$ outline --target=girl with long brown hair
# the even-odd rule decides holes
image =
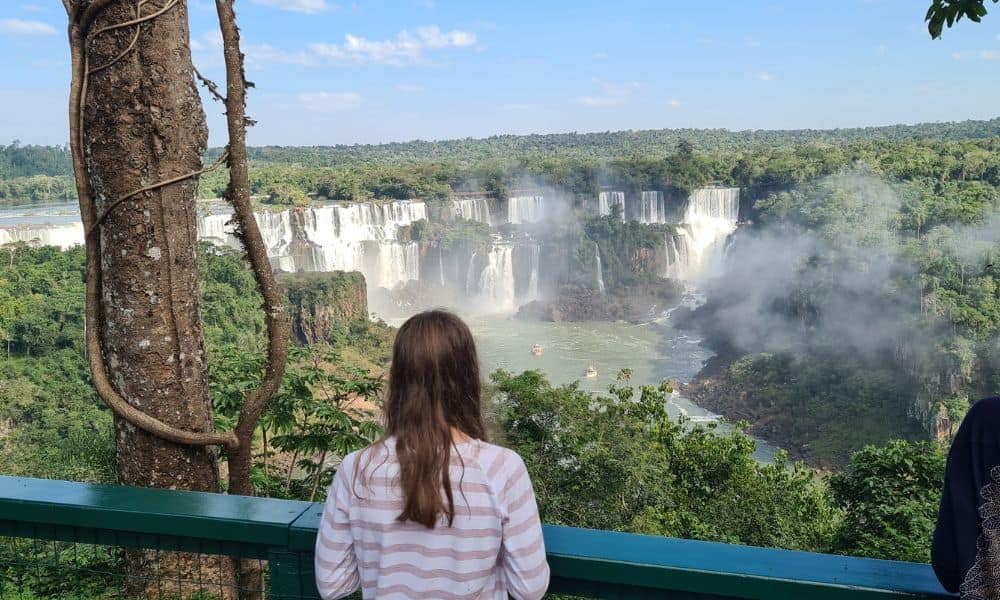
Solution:
[[[316,582],[323,599],[341,598],[361,587],[364,598],[493,599],[541,599],[548,585],[549,574],[535,498],[523,461],[515,452],[487,443],[481,414],[481,382],[474,340],[466,324],[449,312],[437,310],[417,314],[404,323],[396,335],[385,406],[386,434],[371,446],[344,458],[329,491],[316,544]]]

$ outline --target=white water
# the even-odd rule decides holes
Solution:
[[[545,218],[544,201],[544,197],[535,195],[537,196],[528,196],[512,197],[508,199],[508,222],[512,224],[533,223],[540,221]]]
[[[487,255],[487,264],[479,276],[477,292],[477,296],[482,303],[479,308],[485,313],[507,313],[516,310],[515,291],[515,283],[513,267],[513,247],[509,245],[498,245],[491,247]]]
[[[739,214],[739,188],[701,188],[691,194],[680,228],[680,237],[669,237],[667,276],[691,281],[709,277],[717,273],[724,257],[726,240],[736,230]]]
[[[416,243],[402,243],[396,240],[399,228],[427,217],[424,202],[395,201],[379,204],[370,202],[342,205],[336,204],[304,209],[254,213],[272,264],[278,269],[288,271],[360,271],[365,277],[369,290],[379,287],[392,288],[411,280],[419,279],[419,249]],[[240,243],[229,224],[232,214],[227,211],[198,218],[198,238],[239,249]]]
[[[639,220],[641,223],[648,224],[662,223],[666,222],[665,208],[663,196],[662,192],[656,191],[644,191],[640,193],[639,206]]]
[[[527,295],[524,301],[529,302],[539,299],[539,293],[538,289],[539,281],[540,246],[536,244],[530,247],[530,268],[529,283]]]
[[[603,272],[599,248],[598,244],[595,242],[595,252],[596,274],[596,280],[599,292],[603,295],[605,292],[605,284],[603,278]]]
[[[36,243],[43,246],[55,246],[65,250],[71,247],[84,244],[84,230],[81,222],[54,225],[20,225],[7,228],[0,228],[0,245],[18,242]]]
[[[439,261],[438,270],[439,268],[439,281],[441,288],[446,286],[444,271],[443,258],[443,252],[440,246],[438,246],[437,250]]]
[[[612,214],[614,205],[620,206],[621,212],[621,217],[624,222],[625,218],[625,193],[620,191],[612,191],[608,192],[599,192],[599,216],[604,216]]]
[[[453,216],[457,219],[463,219],[476,221],[492,225],[492,220],[488,200],[485,198],[471,198],[465,199],[453,200],[452,211]]]

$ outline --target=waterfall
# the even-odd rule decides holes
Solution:
[[[475,276],[475,265],[478,252],[473,252],[470,258],[466,274],[466,292],[470,297],[478,294],[479,290]]]
[[[452,207],[452,214],[457,219],[463,219],[477,221],[491,225],[492,223],[488,199],[484,198],[473,198],[469,199],[463,199],[453,200]]]
[[[723,258],[727,238],[735,231],[739,216],[739,188],[710,187],[696,190],[689,198],[681,228],[683,251],[678,253],[679,258],[677,263],[684,266],[684,277],[699,277],[710,276],[719,266]]]
[[[539,299],[539,293],[538,289],[539,279],[540,247],[537,243],[530,247],[530,257],[531,273],[530,271],[528,290],[526,300],[529,302]]]
[[[521,196],[508,198],[508,222],[512,224],[532,223],[540,221],[545,217],[544,205],[542,196]]]
[[[377,287],[391,288],[410,280],[419,279],[419,249],[416,243],[396,241],[400,228],[427,217],[424,202],[408,201],[394,201],[378,204],[371,202],[329,205],[313,208],[258,212],[254,214],[273,267],[290,271],[359,271],[363,273],[370,289]],[[42,244],[66,248],[84,243],[82,224],[78,221],[66,224],[32,226],[28,225],[0,228],[0,243],[37,240]],[[223,210],[215,214],[197,217],[198,238],[220,245],[242,248],[229,222],[233,218],[230,211]]]
[[[603,272],[599,248],[599,246],[595,241],[595,251],[596,273],[596,282],[598,286],[598,289],[601,294],[605,294],[605,284],[603,278]]]
[[[689,217],[701,216],[717,218],[736,223],[739,217],[739,202],[740,188],[709,187],[696,190],[690,195],[685,216],[685,222],[690,222]]]
[[[664,277],[678,279],[684,279],[688,270],[689,264],[689,254],[687,248],[687,235],[675,235],[665,234],[664,241],[666,257],[666,263]]]
[[[238,242],[232,234],[231,229],[226,223],[232,218],[232,213],[227,214],[214,214],[198,217],[197,222],[197,234],[199,239],[218,244],[236,245]]]
[[[400,228],[426,218],[426,208],[423,202],[407,201],[394,201],[381,204],[370,202],[328,205],[319,207],[254,213],[272,264],[283,270],[303,271],[359,271],[363,273],[370,289],[381,287],[391,288],[411,280],[419,279],[419,249],[416,243],[396,241]],[[198,234],[201,239],[238,248],[240,244],[232,232],[231,213],[221,213],[198,218]]]
[[[639,222],[646,224],[665,223],[665,206],[662,192],[656,191],[644,191],[640,193],[639,216]]]
[[[480,275],[478,287],[478,296],[485,302],[489,303],[487,307],[492,311],[499,312],[510,312],[516,308],[515,297],[515,284],[513,268],[513,246],[505,245],[494,245],[487,254],[487,263]]]
[[[614,205],[620,206],[621,212],[621,217],[624,222],[625,218],[625,193],[618,191],[613,191],[609,192],[599,192],[599,216],[604,216],[612,214]]]
[[[671,236],[664,234],[664,267],[663,278],[669,278],[673,277],[672,268],[671,270],[672,264],[677,259],[672,259],[671,252]]]
[[[441,288],[446,286],[443,261],[443,250],[439,244],[438,248],[439,264],[439,279]]]
[[[84,230],[81,221],[67,224],[53,225],[20,225],[0,229],[0,245],[18,242],[36,243],[43,246],[55,246],[65,250],[74,246],[84,245]]]

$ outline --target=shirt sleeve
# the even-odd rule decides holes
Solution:
[[[336,473],[325,503],[315,548],[315,571],[317,588],[323,600],[331,600],[351,595],[360,585],[360,576],[349,522],[350,488],[353,477],[353,455],[348,455],[341,464]]]
[[[967,440],[956,438],[949,453],[938,519],[932,542],[932,563],[935,573],[943,587],[950,592],[957,593],[968,569],[974,562],[979,527],[978,494],[975,488],[975,478],[971,472],[972,463]]]
[[[522,459],[512,451],[508,458],[513,464],[500,501],[505,511],[502,529],[501,565],[509,594],[517,600],[536,600],[542,598],[549,584],[550,571],[547,563],[540,520],[531,481]]]

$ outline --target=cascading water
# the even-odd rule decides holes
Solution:
[[[84,230],[81,222],[46,226],[42,225],[36,226],[26,225],[0,229],[0,245],[18,242],[36,243],[43,246],[55,246],[64,250],[76,246],[84,244]]]
[[[681,237],[671,236],[670,240],[672,253],[668,265],[668,271],[673,278],[693,279],[712,275],[717,269],[723,258],[727,238],[735,231],[739,216],[739,188],[710,187],[697,190],[690,195],[685,213],[679,231]]]
[[[399,228],[427,217],[424,202],[395,201],[382,204],[369,202],[272,212],[254,213],[272,264],[283,270],[326,271],[340,270],[363,272],[370,289],[380,287],[391,288],[411,280],[419,279],[419,249],[416,243],[403,243],[396,240]],[[216,243],[237,247],[241,246],[228,223],[232,215],[223,213],[198,218],[198,237]]]
[[[599,246],[595,241],[595,246],[596,282],[600,293],[605,295],[605,284],[603,278],[603,270],[601,260]]]
[[[512,224],[532,223],[540,221],[545,217],[544,204],[544,198],[541,196],[519,196],[508,198],[508,222]]]
[[[492,312],[509,312],[516,309],[515,294],[515,283],[513,267],[513,247],[505,244],[492,246],[487,255],[487,264],[479,276],[478,295],[486,304],[485,308]]]
[[[443,257],[443,250],[439,245],[437,249],[438,251],[439,263],[438,267],[439,271],[439,281],[442,288],[446,286],[444,270]]]
[[[662,192],[656,191],[644,191],[640,193],[639,212],[639,222],[646,224],[665,223],[665,206]]]
[[[620,206],[622,220],[625,221],[625,193],[620,191],[612,191],[608,192],[599,192],[599,216],[604,216],[612,214],[614,205]]]
[[[471,254],[466,274],[466,294],[470,296],[478,295],[479,292],[478,281],[475,277],[476,271],[476,261],[478,254],[476,251]]]
[[[540,246],[536,244],[530,247],[530,262],[531,268],[527,295],[525,299],[528,302],[539,299],[539,293],[538,289],[539,281]]]
[[[468,199],[463,199],[453,200],[452,209],[453,216],[457,219],[463,219],[477,221],[491,225],[492,221],[489,204],[487,198],[472,198]]]

